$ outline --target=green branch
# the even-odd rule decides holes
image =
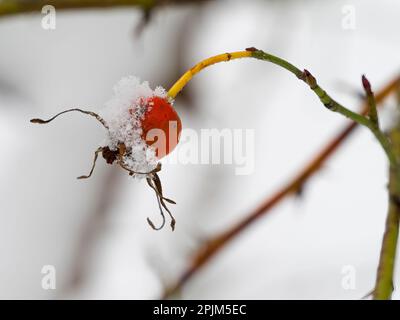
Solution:
[[[379,265],[377,275],[375,288],[373,292],[373,298],[379,300],[386,299],[390,299],[393,291],[393,280],[394,266],[396,254],[399,228],[400,206],[400,187],[399,170],[392,168],[390,173],[389,192],[389,206],[384,235],[382,242],[382,244]],[[396,144],[399,149],[400,147],[400,128],[398,128],[392,132],[392,136],[396,135]]]
[[[390,299],[393,291],[393,277],[398,239],[400,211],[400,166],[392,167],[390,167],[389,184],[389,204],[388,213],[386,221],[385,232],[383,237],[379,263],[375,288],[373,292],[373,298],[379,300]],[[393,145],[393,149],[397,158],[400,158],[400,122],[399,118],[395,127],[391,130],[389,134]]]
[[[248,48],[247,50],[251,51],[254,58],[265,61],[268,61],[285,69],[291,72],[298,78],[304,81],[317,96],[326,108],[334,112],[339,113],[352,120],[368,128],[373,133],[385,152],[389,161],[392,166],[397,166],[397,160],[393,152],[391,144],[389,140],[376,124],[374,119],[367,118],[363,115],[354,112],[348,109],[330,97],[328,93],[319,86],[315,77],[307,70],[302,71],[290,63],[278,57],[254,48]]]

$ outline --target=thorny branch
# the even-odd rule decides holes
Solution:
[[[263,60],[270,61],[292,72],[300,79],[306,82],[317,95],[327,108],[332,109],[349,117],[355,121],[351,123],[346,127],[331,141],[322,150],[295,178],[270,197],[260,204],[258,208],[246,215],[244,219],[226,231],[210,240],[196,252],[191,263],[183,273],[178,278],[176,282],[165,290],[163,294],[163,298],[168,298],[179,291],[196,273],[239,234],[246,230],[253,222],[269,213],[271,209],[278,204],[289,195],[297,193],[305,183],[309,179],[320,169],[322,165],[337,149],[341,144],[354,130],[360,123],[367,126],[364,120],[370,109],[370,105],[368,101],[363,104],[362,113],[359,115],[341,106],[327,95],[317,84],[315,80],[307,70],[301,71],[286,61],[253,48],[249,48],[249,52],[256,52],[260,54],[259,59]],[[203,68],[217,62],[208,61],[208,65],[204,65],[199,64],[199,70],[195,70],[196,66],[191,69],[179,79],[177,83],[181,81],[182,88],[174,85],[169,92],[172,96],[177,94],[195,74],[194,70],[199,71]],[[376,95],[375,100],[377,103],[381,102],[391,93],[399,88],[400,84],[400,78],[396,78],[390,82]],[[218,56],[219,61],[228,61],[232,59],[232,55],[229,53]],[[238,55],[237,58],[241,58],[245,56]],[[185,75],[190,79],[185,79]]]

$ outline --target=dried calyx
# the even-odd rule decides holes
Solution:
[[[165,202],[175,204],[175,202],[163,196],[161,182],[157,172],[161,171],[161,165],[158,160],[172,151],[178,143],[182,127],[180,119],[172,105],[173,101],[161,86],[152,91],[146,81],[142,83],[135,77],[122,78],[114,88],[114,95],[111,100],[107,102],[105,107],[100,114],[76,108],[63,111],[48,120],[32,119],[31,123],[45,124],[50,122],[65,113],[74,111],[90,115],[100,122],[107,132],[107,136],[103,146],[98,148],[95,152],[92,167],[88,175],[79,176],[78,179],[86,179],[92,176],[98,157],[100,153],[108,164],[116,163],[133,177],[140,179],[145,178],[148,184],[155,192],[162,219],[161,225],[157,228],[151,220],[147,218],[149,225],[156,230],[162,229],[166,222],[164,210],[169,214],[172,231],[175,227],[175,220]]]

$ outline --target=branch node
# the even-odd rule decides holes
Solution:
[[[249,47],[244,50],[248,51],[253,52],[259,51],[257,48],[253,47]]]
[[[302,77],[302,80],[306,82],[310,87],[313,91],[317,86],[317,82],[315,77],[306,69],[304,69]]]

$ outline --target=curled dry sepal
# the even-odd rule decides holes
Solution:
[[[156,227],[151,220],[147,218],[149,225],[155,230],[163,229],[165,222],[164,209],[170,217],[170,225],[173,231],[175,227],[175,220],[165,202],[175,204],[175,202],[163,196],[161,181],[157,173],[161,170],[160,159],[170,153],[177,145],[182,127],[180,118],[173,107],[173,100],[161,86],[152,90],[147,82],[141,83],[138,78],[131,76],[120,80],[114,88],[114,96],[106,103],[105,107],[99,114],[77,108],[65,110],[47,120],[37,119],[32,119],[31,123],[45,124],[50,122],[62,114],[74,111],[83,113],[91,116],[98,120],[107,131],[107,135],[103,144],[95,152],[92,167],[88,175],[79,176],[78,179],[85,179],[90,177],[93,173],[98,156],[100,153],[109,165],[115,163],[128,172],[130,176],[140,179],[145,178],[148,184],[155,192],[162,219],[161,225]]]

